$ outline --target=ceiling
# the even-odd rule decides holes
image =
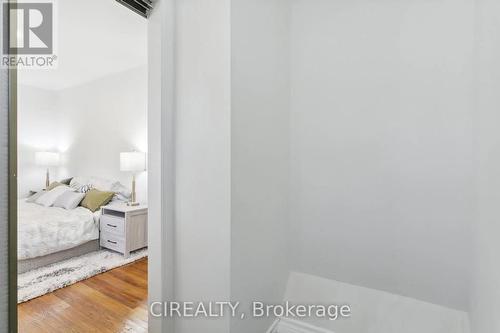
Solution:
[[[51,90],[59,90],[74,86],[97,79],[101,77],[120,72],[147,64],[147,20],[113,0],[66,0],[62,1],[55,1],[55,29],[56,53],[58,61],[58,69],[20,69],[18,83]]]

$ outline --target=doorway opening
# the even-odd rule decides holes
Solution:
[[[69,328],[81,331],[112,331],[129,330],[139,332],[148,330],[148,118],[148,87],[147,20],[116,2],[66,0],[62,2],[53,2],[54,53],[57,57],[57,67],[34,70],[20,67],[17,74],[17,240],[18,330],[24,332],[57,331],[66,332]]]

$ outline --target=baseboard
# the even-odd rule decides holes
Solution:
[[[335,333],[335,332],[314,326],[300,321],[284,318],[278,318],[269,329],[266,333]]]

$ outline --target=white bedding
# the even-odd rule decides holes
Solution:
[[[18,208],[18,260],[33,258],[46,255],[68,249],[72,248],[87,242],[99,238],[99,222],[100,212],[93,213],[88,209],[81,207],[71,210],[54,207],[46,207],[20,200]]]

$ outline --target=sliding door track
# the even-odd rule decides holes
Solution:
[[[153,1],[151,0],[118,0],[116,1],[120,3],[131,10],[144,17],[144,18],[148,18],[153,8]]]

